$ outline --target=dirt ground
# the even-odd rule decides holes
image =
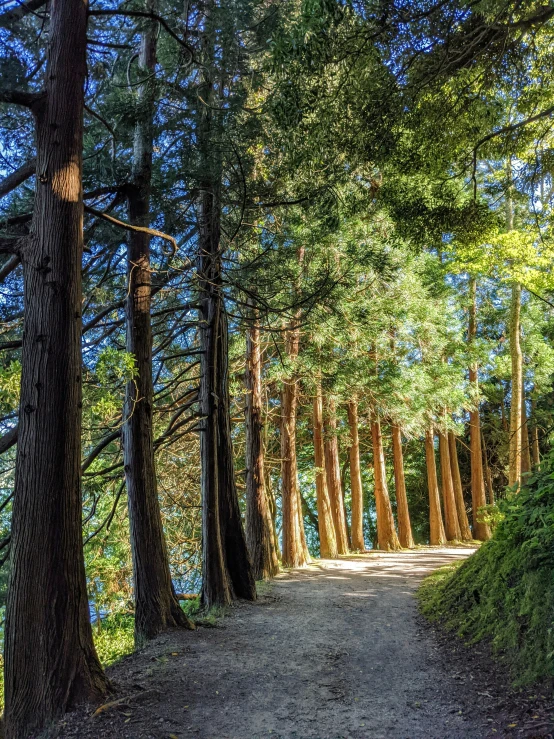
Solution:
[[[171,631],[110,669],[110,677],[117,683],[117,705],[93,717],[95,706],[70,716],[49,736],[91,738],[154,739],[256,739],[269,736],[278,739],[469,739],[492,736],[504,737],[521,735],[514,726],[508,728],[487,709],[494,696],[485,690],[485,699],[470,673],[462,674],[460,667],[448,658],[448,650],[418,616],[414,593],[422,577],[442,565],[470,554],[472,550],[459,548],[431,548],[399,553],[375,553],[332,560],[321,560],[304,569],[287,572],[277,578],[255,604],[239,604],[214,628],[200,628],[194,632]],[[541,732],[524,736],[549,736]]]

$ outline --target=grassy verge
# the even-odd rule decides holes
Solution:
[[[441,568],[425,580],[419,591],[420,609],[426,617],[471,642],[486,639],[497,654],[511,669],[515,683],[521,685],[554,677],[554,474],[551,463],[530,479],[519,494],[512,494],[500,507],[500,520],[493,537],[465,562]]]

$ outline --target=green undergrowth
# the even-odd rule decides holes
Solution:
[[[552,458],[542,471],[529,478],[519,494],[512,493],[500,504],[494,536],[466,561],[444,567],[426,578],[419,591],[420,609],[427,618],[458,634],[469,642],[484,640],[490,643],[494,651],[511,669],[515,684],[522,685],[554,677],[554,467]]]

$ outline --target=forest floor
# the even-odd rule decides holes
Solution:
[[[471,554],[471,548],[425,548],[407,552],[354,555],[336,560],[320,560],[304,569],[285,572],[263,590],[256,604],[238,604],[213,628],[199,628],[194,632],[171,631],[108,670],[116,686],[115,705],[105,707],[96,717],[94,706],[69,715],[50,736],[86,739],[183,739],[190,736],[205,739],[380,739],[476,739],[482,737],[549,737],[549,707],[543,698],[507,688],[508,682],[501,670],[493,674],[482,667],[490,662],[488,655],[437,633],[420,618],[414,594],[422,578],[438,567]]]

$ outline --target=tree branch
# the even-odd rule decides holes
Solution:
[[[16,268],[20,263],[20,256],[17,254],[10,256],[9,258],[0,269],[0,283],[2,283]]]
[[[157,230],[139,226],[132,225],[119,220],[107,214],[97,210],[85,204],[84,208],[85,212],[105,220],[126,230],[142,232],[152,236],[158,237],[170,242],[173,248],[172,250],[174,254],[178,247],[175,238]]]
[[[11,429],[5,434],[0,438],[0,454],[2,454],[8,450],[17,443],[18,437],[18,426]]]
[[[0,28],[6,28],[25,17],[27,15],[34,13],[46,4],[48,0],[29,0],[29,2],[20,4],[15,8],[11,9],[0,15]]]
[[[84,473],[85,471],[106,447],[121,436],[121,430],[119,427],[117,430],[109,434],[100,441],[97,445],[90,453],[83,462],[81,468],[81,473]]]
[[[0,90],[0,103],[10,103],[33,109],[37,103],[43,99],[44,93],[33,93],[16,90]]]
[[[15,189],[21,184],[31,177],[36,171],[36,160],[33,159],[23,165],[18,169],[9,175],[0,182],[0,197],[3,197]]]

